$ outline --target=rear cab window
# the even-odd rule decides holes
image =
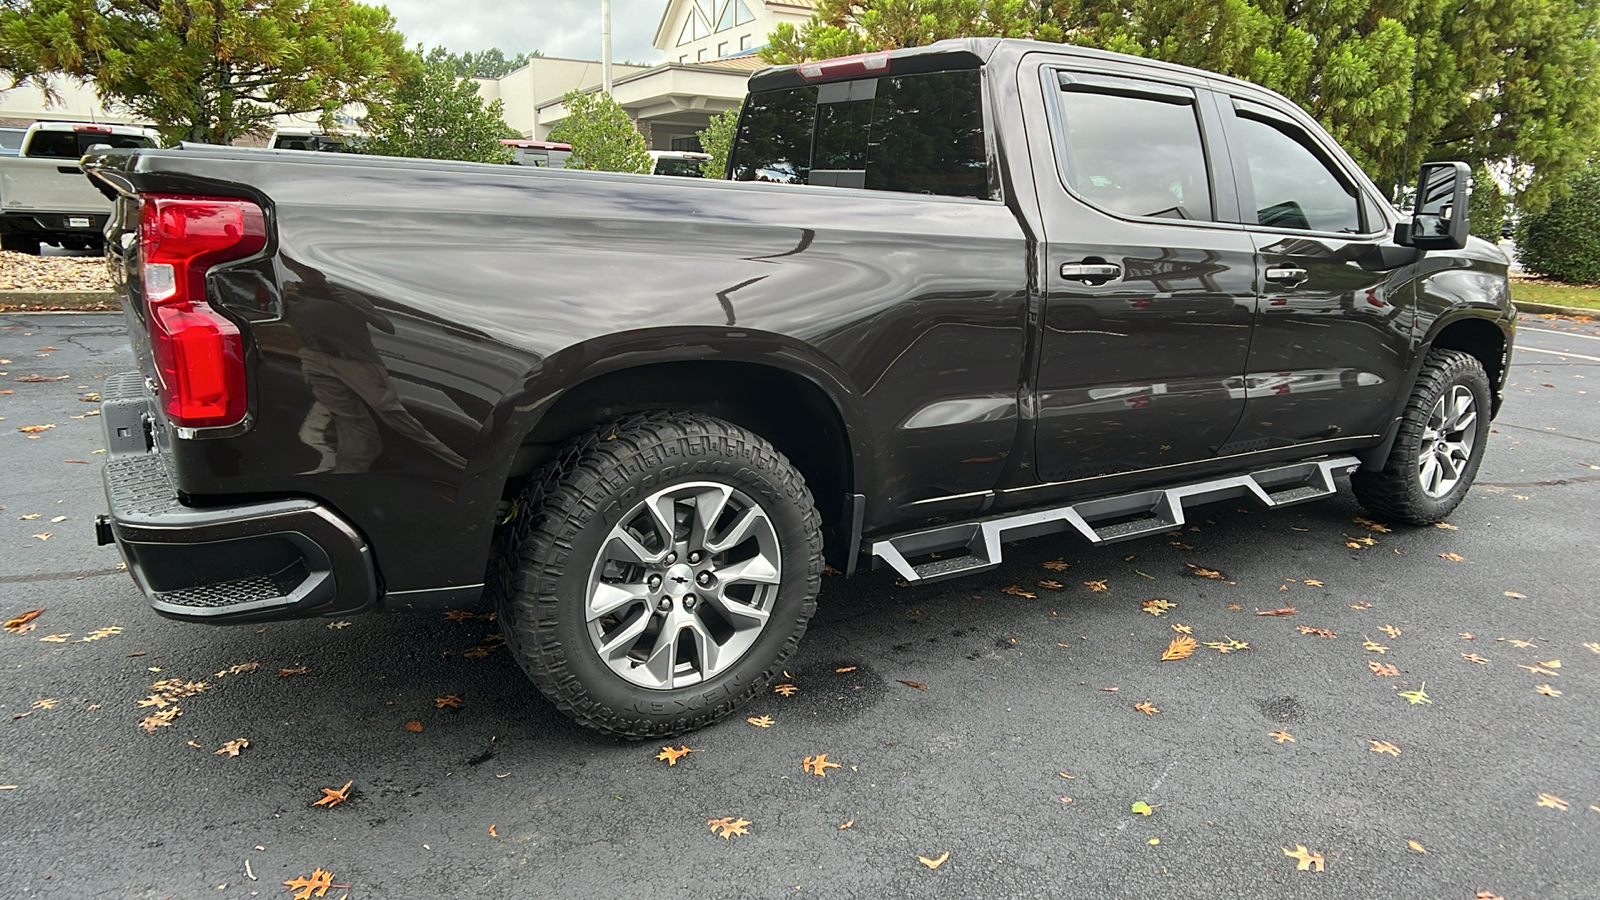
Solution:
[[[25,156],[77,160],[87,154],[92,146],[103,145],[115,149],[141,149],[153,147],[153,143],[146,137],[135,135],[118,135],[89,132],[42,130],[35,132],[25,151]]]
[[[977,68],[833,82],[754,93],[747,100],[732,153],[730,170],[733,180],[803,184],[997,200],[989,169],[980,73]]]

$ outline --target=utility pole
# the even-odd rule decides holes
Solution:
[[[613,88],[612,69],[611,20],[611,0],[601,0],[602,57],[603,79],[603,89],[607,95],[611,94]]]

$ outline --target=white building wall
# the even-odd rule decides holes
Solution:
[[[712,61],[755,51],[766,44],[768,35],[778,24],[786,22],[799,26],[809,19],[812,11],[810,0],[788,0],[784,2],[757,0],[670,0],[656,35],[655,46],[662,51],[666,62],[687,64]]]

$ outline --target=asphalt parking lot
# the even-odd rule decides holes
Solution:
[[[1600,613],[1594,605],[1600,554],[1600,326],[1525,316],[1505,407],[1472,495],[1443,528],[1368,524],[1349,495],[1273,512],[1226,503],[1206,508],[1183,533],[1096,549],[1075,538],[1043,538],[1011,547],[1002,570],[924,588],[898,588],[891,572],[825,582],[819,614],[789,672],[793,695],[770,694],[733,720],[672,743],[693,750],[669,766],[659,744],[621,744],[574,728],[538,696],[503,649],[473,651],[496,627],[484,618],[400,613],[225,629],[170,623],[150,613],[111,549],[94,546],[101,436],[88,395],[102,376],[132,368],[119,316],[0,315],[0,618],[42,608],[31,629],[0,638],[0,897],[292,897],[285,882],[331,872],[329,898],[573,896],[1079,897],[1600,898]],[[1168,643],[1189,635],[1199,643],[1189,658],[1162,662]],[[707,822],[728,817],[748,832],[720,838]],[[809,775],[801,761],[822,754],[841,767]],[[182,712],[147,732],[139,724],[175,704]],[[330,807],[312,803],[349,782],[348,799]]]

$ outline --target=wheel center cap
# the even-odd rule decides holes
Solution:
[[[687,592],[692,589],[694,580],[694,570],[686,564],[679,563],[668,568],[664,580],[664,589],[666,593],[677,596]]]

